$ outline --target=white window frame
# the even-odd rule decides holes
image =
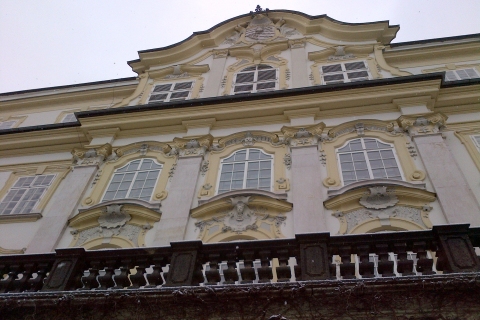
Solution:
[[[19,177],[5,195],[0,203],[0,215],[21,214],[26,214],[34,212],[36,208],[47,191],[51,186],[55,180],[57,174],[48,174],[44,175],[28,176]],[[24,207],[24,203],[28,201],[36,201],[27,212],[14,212],[19,209],[21,203]],[[3,204],[7,204],[15,202],[15,206],[11,207],[11,213],[4,213],[7,207],[3,208]],[[35,185],[36,182],[41,179],[45,179],[47,178],[51,179],[45,184]],[[32,196],[31,192],[35,192],[35,190],[39,190],[42,189],[40,193],[32,194],[37,197],[33,200],[27,198]],[[11,201],[18,196],[18,192],[21,190],[26,190],[20,196],[17,201]],[[13,199],[6,201],[9,197],[13,197]],[[27,186],[24,182],[28,182]],[[30,182],[27,181],[31,178]]]
[[[234,80],[232,84],[232,95],[251,93],[275,91],[278,90],[279,69],[267,64],[262,64],[258,65],[245,68],[236,73]],[[268,70],[275,70],[275,79],[262,80],[258,81],[258,76],[259,72]],[[251,73],[252,72],[254,73],[254,77],[253,81],[242,82],[238,83],[236,81],[239,74]],[[257,89],[257,85],[265,83],[270,83],[273,82],[276,84],[273,88],[261,89]],[[235,87],[241,85],[252,85],[252,90],[248,90],[235,92]],[[259,65],[264,65],[270,68],[259,69]],[[245,70],[254,67],[255,67],[255,70]]]
[[[370,137],[366,137],[362,138],[356,138],[348,140],[342,145],[335,150],[337,160],[337,164],[339,169],[340,178],[342,182],[342,185],[346,185],[343,176],[343,172],[340,160],[340,154],[352,153],[359,152],[363,152],[366,162],[367,168],[369,175],[368,179],[359,180],[347,183],[350,184],[355,183],[361,181],[365,181],[377,179],[387,179],[395,181],[397,179],[385,178],[374,178],[373,173],[367,151],[392,150],[397,166],[401,176],[401,180],[405,182],[405,177],[398,157],[394,145],[383,141],[381,139]],[[366,149],[364,139],[373,139],[390,146],[392,148],[378,149]],[[361,140],[362,150],[353,151],[339,152],[339,150],[343,148],[348,144],[355,140]],[[355,168],[353,172],[356,172]]]
[[[249,162],[253,162],[265,160],[270,160],[270,180],[269,191],[273,191],[274,169],[274,155],[268,153],[261,149],[257,148],[246,148],[244,149],[236,150],[224,158],[220,160],[220,165],[218,170],[217,185],[217,189],[216,194],[226,193],[231,191],[247,189],[246,182],[247,184],[248,164]],[[245,163],[245,169],[243,173],[242,188],[240,189],[232,189],[225,191],[220,192],[220,183],[222,171],[224,164],[233,164],[236,163]],[[237,161],[225,163],[224,160],[229,158],[235,154],[240,151],[243,151],[246,150],[246,160],[242,161]],[[266,155],[270,157],[270,159],[247,160],[251,151],[252,150],[257,150]],[[248,189],[254,189],[263,190],[265,189],[253,188]]]
[[[167,102],[178,101],[189,100],[191,96],[192,91],[195,85],[194,79],[189,81],[179,81],[171,83],[158,83],[154,85],[150,94],[149,98],[148,103],[163,103]],[[188,92],[187,96],[183,98],[170,98],[174,93],[178,93],[181,92]],[[184,83],[191,83],[190,88],[186,89],[175,89],[175,85],[182,84]],[[152,100],[152,96],[161,94],[165,94],[167,95],[165,99]],[[155,88],[162,86],[166,86],[170,84],[170,88],[167,90],[155,91]]]
[[[470,79],[480,78],[479,72],[474,68],[472,67],[473,68],[468,68],[452,70],[447,70],[445,73],[445,81],[454,81]],[[460,75],[459,72],[463,72]]]
[[[0,130],[5,130],[13,128],[17,122],[17,120],[10,120],[6,121],[0,122]]]
[[[74,112],[65,114],[60,123],[66,123],[75,122],[77,121],[77,117],[76,119]],[[73,116],[73,121],[72,119]]]
[[[321,76],[322,84],[326,85],[327,84],[345,83],[362,81],[371,80],[372,76],[367,62],[363,60],[358,61],[340,62],[322,65],[318,68]],[[368,77],[355,78],[351,79],[348,78],[348,74],[355,72],[361,72],[362,70],[368,73]],[[346,64],[348,64],[359,63],[359,61],[363,63],[365,67],[360,69],[346,70]],[[341,65],[341,71],[325,72],[323,71],[323,67],[333,66],[336,65]],[[325,81],[325,77],[330,75],[343,75],[343,80],[337,80]]]
[[[141,159],[135,159],[130,161],[121,167],[117,168],[112,174],[112,176],[109,181],[102,197],[102,202],[117,200],[122,199],[136,199],[141,200],[141,197],[130,197],[131,192],[134,184],[139,173],[144,172],[149,172],[159,170],[159,172],[157,176],[151,193],[148,201],[151,201],[152,196],[154,192],[163,169],[163,164],[159,163],[153,158],[143,158]],[[122,174],[131,173],[135,173],[127,190],[126,196],[122,198],[115,198],[120,189],[116,189],[113,199],[104,199],[114,179],[116,174]],[[155,164],[160,166],[161,168],[140,170],[141,167],[145,160],[152,160]],[[141,160],[138,165],[137,170],[121,172],[118,171],[129,166],[132,162]],[[123,182],[123,177],[122,180],[120,183]]]

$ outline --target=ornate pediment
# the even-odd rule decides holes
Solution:
[[[203,65],[199,65],[179,64],[180,65],[175,65],[159,69],[150,69],[148,72],[150,78],[155,79],[175,79],[188,78],[194,76],[198,76],[211,70],[208,64]]]
[[[364,119],[360,120],[356,120],[344,123],[333,128],[328,131],[327,136],[323,138],[327,141],[333,140],[342,135],[347,134],[352,132],[356,132],[358,136],[364,136],[365,131],[381,131],[393,136],[401,134],[402,130],[396,126],[395,122],[390,122],[372,119]]]
[[[134,143],[118,148],[114,149],[112,154],[108,160],[111,161],[115,161],[121,158],[121,157],[136,153],[140,153],[142,155],[146,155],[147,151],[160,152],[166,155],[172,150],[169,144],[155,141],[146,141],[144,142]]]
[[[285,213],[291,211],[293,206],[292,204],[283,199],[285,195],[277,195],[267,191],[251,190],[242,190],[240,191],[233,191],[219,195],[207,201],[202,202],[200,206],[191,210],[191,217],[198,220],[195,225],[199,231],[199,238],[205,242],[215,242],[224,240],[236,235],[247,235],[256,239],[268,239],[282,237],[280,226],[286,221]]]
[[[68,226],[74,229],[70,232],[74,237],[70,246],[82,246],[88,248],[94,248],[99,245],[104,244],[113,244],[125,247],[135,247],[144,246],[144,237],[147,231],[151,229],[154,223],[159,221],[161,215],[160,208],[160,204],[152,205],[147,202],[140,200],[116,200],[99,204],[88,209],[82,210],[75,216],[69,220]]]
[[[411,186],[404,182],[396,183],[393,181],[387,184],[377,184],[366,181],[364,183],[365,187],[346,189],[324,202],[326,208],[334,211],[333,216],[339,219],[341,225],[339,234],[350,233],[361,228],[363,224],[368,223],[372,225],[391,227],[401,229],[402,224],[406,229],[411,228],[418,230],[430,228],[432,225],[429,219],[430,203],[436,200],[435,194],[431,192]],[[366,229],[361,232],[369,232],[373,230]]]
[[[256,131],[246,131],[240,132],[227,136],[223,138],[219,139],[217,144],[214,144],[212,149],[216,151],[220,151],[229,146],[238,144],[242,144],[245,146],[254,146],[258,142],[265,142],[269,143],[274,146],[282,144],[278,136],[278,135],[264,131]]]
[[[358,58],[365,57],[369,54],[374,52],[374,45],[359,45],[357,46],[333,46],[329,48],[318,51],[308,53],[308,59],[312,61],[336,61],[353,59]]]

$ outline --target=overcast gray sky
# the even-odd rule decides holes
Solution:
[[[435,1],[425,0],[362,0],[343,0],[339,1],[325,0],[302,1],[282,0],[199,1],[145,0],[0,0],[0,92],[7,92],[104,80],[135,76],[126,62],[138,58],[137,51],[166,46],[183,40],[193,32],[205,30],[229,18],[253,11],[258,3],[264,8],[296,10],[311,15],[326,14],[332,18],[345,22],[356,23],[384,20],[389,20],[392,25],[399,24],[401,28],[394,42],[401,42],[476,33],[480,33],[480,0]]]

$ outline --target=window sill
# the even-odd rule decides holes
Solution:
[[[0,215],[0,224],[12,223],[31,222],[37,221],[38,219],[42,218],[42,214],[39,212],[31,212],[33,213],[23,214],[18,214]]]

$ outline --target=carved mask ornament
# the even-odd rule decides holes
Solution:
[[[386,187],[373,187],[369,189],[371,194],[366,194],[362,196],[362,197],[359,201],[360,204],[367,208],[372,209],[383,209],[394,206],[399,201],[397,197],[393,194],[388,192]]]

